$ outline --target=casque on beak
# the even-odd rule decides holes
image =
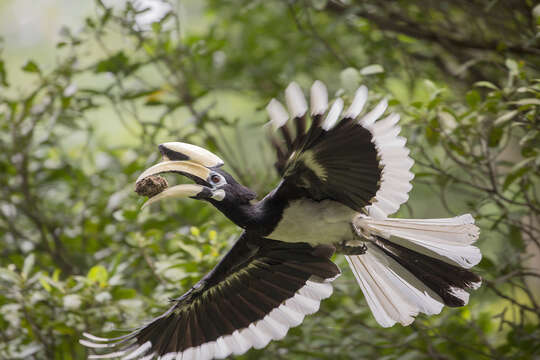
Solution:
[[[148,177],[164,173],[177,173],[186,176],[196,182],[196,184],[186,184],[178,185],[168,188],[156,195],[152,197],[144,204],[142,208],[166,198],[183,198],[188,197],[200,199],[211,198],[215,197],[214,190],[210,187],[209,179],[212,169],[222,166],[224,163],[219,157],[207,150],[194,145],[178,142],[170,142],[159,145],[159,150],[163,156],[163,161],[145,170],[137,179],[136,184]]]

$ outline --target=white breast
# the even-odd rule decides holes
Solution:
[[[318,202],[307,199],[299,199],[291,202],[289,206],[285,210],[282,218],[276,229],[267,237],[271,239],[289,242],[306,242],[314,244],[331,244],[352,238],[351,222],[352,218],[356,213],[348,207],[332,200],[327,200]]]

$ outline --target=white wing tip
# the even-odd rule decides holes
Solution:
[[[82,335],[88,339],[95,341],[104,342],[109,342],[110,340],[111,339],[100,337],[95,336],[89,333],[83,332]]]
[[[326,118],[321,126],[323,129],[327,131],[333,127],[339,118],[340,115],[343,108],[343,101],[341,98],[337,98],[334,102],[328,113]]]
[[[311,116],[321,115],[325,113],[328,107],[328,96],[327,89],[324,83],[318,80],[316,80],[313,84],[310,91]]]
[[[113,358],[120,357],[125,355],[126,351],[119,351],[115,352],[101,355],[90,355],[89,354],[88,359],[108,359]]]
[[[272,125],[276,128],[282,127],[289,119],[289,115],[287,111],[283,105],[277,100],[273,98],[269,103],[266,108],[268,114],[271,120]]]
[[[291,82],[285,90],[285,94],[287,106],[292,117],[295,118],[302,117],[306,113],[308,108],[307,103],[301,88],[296,82]]]
[[[353,100],[350,106],[345,113],[344,117],[349,118],[356,119],[362,110],[368,98],[368,89],[364,84],[358,88],[356,92]]]
[[[140,355],[144,355],[145,354],[151,349],[152,345],[151,341],[146,341],[146,342],[139,346],[122,359],[123,360],[131,360],[139,358]]]
[[[84,346],[90,348],[105,348],[112,347],[113,345],[106,343],[96,343],[83,339],[79,339],[79,343]]]
[[[387,98],[383,98],[373,109],[359,120],[359,124],[365,127],[370,127],[379,117],[383,115],[386,110],[388,106],[388,102]]]

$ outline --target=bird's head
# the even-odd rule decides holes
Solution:
[[[237,208],[250,203],[256,196],[253,191],[240,184],[228,173],[220,168],[225,164],[218,156],[207,150],[191,144],[176,142],[161,143],[158,148],[163,157],[162,161],[144,171],[138,178],[136,183],[138,184],[145,179],[163,173],[177,173],[192,179],[196,184],[183,184],[169,187],[154,196],[150,197],[143,207],[164,199],[177,198],[190,198],[209,201],[227,216],[231,217],[230,212],[234,212]]]

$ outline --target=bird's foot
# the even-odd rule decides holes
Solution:
[[[343,241],[336,244],[336,251],[342,254],[347,255],[361,255],[365,254],[367,250],[367,246],[364,244],[362,244],[358,246],[353,246],[349,245],[348,246],[346,241]]]

